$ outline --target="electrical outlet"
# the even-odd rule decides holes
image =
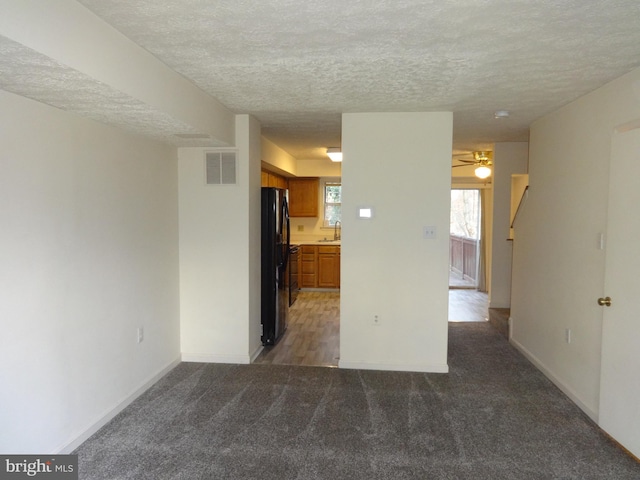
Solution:
[[[299,232],[303,232],[304,230],[304,225],[298,225],[297,227],[297,231]]]
[[[572,339],[572,334],[571,329],[567,328],[565,331],[565,340],[567,344],[570,344]]]
[[[380,324],[380,320],[379,315],[374,315],[373,320],[373,325],[375,326],[379,326]]]
[[[138,344],[143,342],[144,338],[144,331],[143,327],[138,327],[137,332],[137,342]]]

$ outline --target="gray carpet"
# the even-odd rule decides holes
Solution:
[[[640,479],[640,465],[606,438],[589,419],[487,323],[450,324],[450,373],[446,375],[267,365],[227,365],[182,363],[96,434],[77,449],[81,479],[367,479]]]

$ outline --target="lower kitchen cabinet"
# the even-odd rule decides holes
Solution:
[[[302,245],[301,250],[299,272],[299,284],[301,288],[340,288],[340,246],[328,246]]]
[[[318,246],[318,260],[317,279],[319,288],[339,288],[340,264],[340,246]]]
[[[314,288],[317,286],[316,275],[317,267],[316,269],[317,259],[317,247],[310,245],[302,245],[301,248],[299,275],[299,284],[301,288]]]

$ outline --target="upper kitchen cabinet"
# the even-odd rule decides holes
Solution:
[[[274,187],[284,189],[288,189],[288,182],[286,178],[280,175],[270,172],[266,170],[262,170],[261,175],[261,185],[264,187]]]
[[[289,213],[291,217],[318,217],[318,198],[319,178],[291,178],[289,181]]]

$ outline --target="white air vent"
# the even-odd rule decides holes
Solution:
[[[236,152],[226,151],[228,152],[206,152],[206,183],[209,185],[234,185],[237,183],[236,178]]]

